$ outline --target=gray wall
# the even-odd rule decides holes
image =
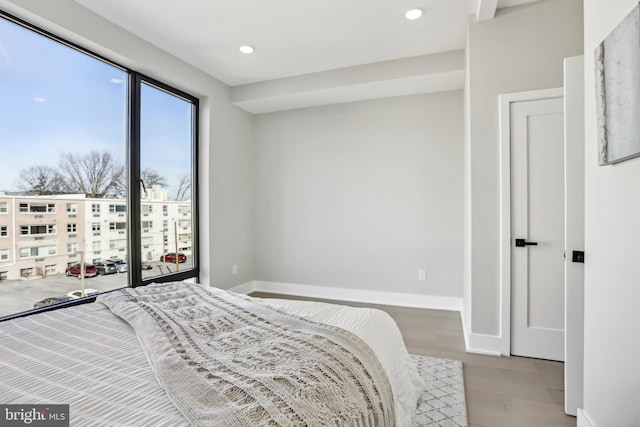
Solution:
[[[463,133],[463,100],[461,91],[384,99],[258,115],[255,119],[256,214],[255,219],[256,278],[262,280],[313,285],[462,297]],[[418,281],[418,269],[427,269],[427,281]]]
[[[251,247],[253,191],[252,146],[252,116],[231,105],[229,88],[210,76],[142,40],[89,11],[72,0],[57,0],[53,2],[37,0],[0,0],[0,7],[24,19],[117,62],[195,95],[201,98],[200,157],[201,176],[200,183],[201,250],[202,280],[224,289],[253,279],[253,252]],[[239,264],[239,275],[231,276],[232,264]]]
[[[563,58],[581,54],[583,49],[582,0],[546,0],[515,7],[499,9],[494,20],[476,22],[473,16],[469,20],[467,72],[469,76],[468,96],[469,108],[468,126],[470,131],[468,145],[470,164],[469,179],[470,193],[464,206],[471,220],[468,235],[470,257],[465,258],[466,290],[471,292],[471,296],[465,295],[465,300],[471,302],[471,307],[465,307],[465,311],[471,311],[471,332],[496,336],[499,332],[500,308],[499,279],[499,202],[499,140],[498,95],[505,93],[559,87],[563,85]]]
[[[640,262],[640,248],[637,243],[640,232],[640,157],[611,166],[598,166],[595,98],[594,49],[625,16],[638,4],[637,0],[585,0],[585,144],[585,254],[585,299],[584,410],[595,426],[602,427],[611,426],[628,427],[640,425],[640,344],[638,328],[640,324]]]

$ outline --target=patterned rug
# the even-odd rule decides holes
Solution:
[[[416,365],[419,373],[427,382],[427,387],[423,392],[422,399],[418,407],[414,427],[466,427],[467,423],[464,384],[462,366],[462,362],[455,360],[451,360],[415,355],[410,355]]]

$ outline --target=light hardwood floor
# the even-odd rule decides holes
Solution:
[[[564,427],[576,425],[576,418],[564,414],[563,405],[563,364],[559,362],[519,357],[496,357],[466,353],[465,349],[460,316],[458,312],[409,308],[323,300],[322,301],[361,307],[372,307],[382,309],[394,318],[402,333],[407,347],[410,353],[459,360],[463,362],[468,421],[469,427]],[[252,296],[265,298],[310,299],[297,297],[253,292]]]

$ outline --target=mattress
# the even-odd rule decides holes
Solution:
[[[133,329],[101,303],[93,303],[38,314],[0,323],[0,402],[30,404],[70,404],[71,425],[172,426],[188,425],[187,421],[171,402],[151,371]],[[323,303],[270,299],[259,299],[243,296],[265,305],[315,321],[346,329],[362,338],[377,355],[388,376],[393,392],[398,426],[411,426],[417,402],[424,384],[407,352],[395,322],[383,311],[364,308],[354,308]]]

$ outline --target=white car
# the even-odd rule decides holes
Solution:
[[[73,299],[78,299],[83,297],[82,292],[82,290],[76,290],[65,294],[69,297]],[[89,288],[85,288],[85,296],[94,296],[100,293],[101,291],[95,289]]]

